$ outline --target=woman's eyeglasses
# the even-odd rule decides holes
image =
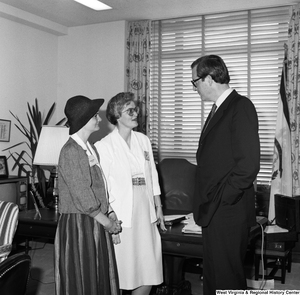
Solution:
[[[138,116],[139,112],[139,107],[137,106],[134,108],[129,108],[123,111],[122,112],[122,113],[127,112],[127,113],[129,116],[133,116],[135,112]]]

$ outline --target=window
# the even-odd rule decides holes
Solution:
[[[255,106],[259,117],[259,130],[261,149],[261,167],[258,176],[258,183],[269,184],[272,172],[273,149],[277,112],[277,104],[284,52],[284,44],[287,40],[287,36],[290,6],[282,7],[208,15],[157,21],[152,21],[151,52],[151,92],[150,129],[149,136],[151,140],[156,160],[160,161],[164,158],[172,157],[185,158],[195,164],[195,156],[201,129],[211,108],[211,104],[202,102],[197,92],[193,91],[191,83],[191,71],[190,66],[193,61],[204,54],[216,54],[221,56],[227,65],[231,78],[230,86],[234,88],[241,94],[251,99]]]

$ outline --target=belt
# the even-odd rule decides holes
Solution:
[[[142,185],[146,185],[145,180],[145,178],[139,177],[135,178],[132,178],[132,184],[135,185],[139,186]]]

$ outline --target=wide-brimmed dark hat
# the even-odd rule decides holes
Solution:
[[[86,97],[81,95],[77,95],[69,99],[66,104],[64,111],[68,121],[67,121],[66,125],[70,128],[68,133],[71,135],[75,133],[83,127],[98,111],[101,106],[104,102],[104,99],[94,99],[92,100]]]

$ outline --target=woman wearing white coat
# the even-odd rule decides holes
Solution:
[[[132,290],[133,295],[141,294],[145,295],[150,293],[152,285],[157,285],[163,283],[161,238],[156,224],[160,224],[161,229],[165,231],[158,178],[150,141],[146,135],[131,130],[138,126],[137,119],[139,110],[135,103],[133,93],[126,92],[117,94],[109,101],[106,112],[106,116],[109,122],[115,125],[115,129],[95,145],[100,155],[100,162],[108,183],[109,199],[113,211],[109,216],[122,221],[122,233],[113,236],[121,290]]]

